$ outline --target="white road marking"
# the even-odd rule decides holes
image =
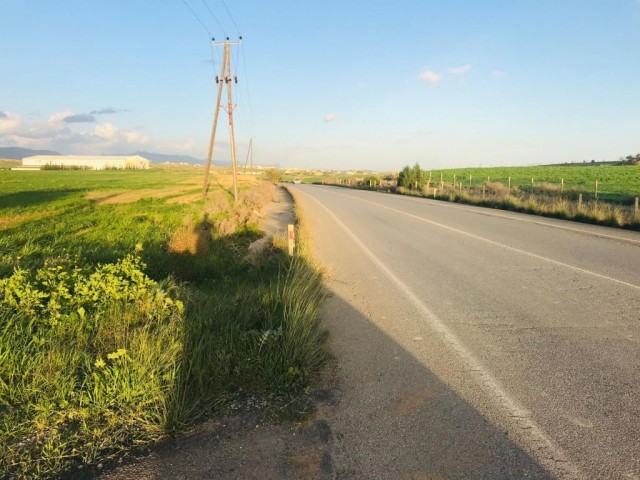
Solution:
[[[367,203],[399,213],[438,227],[444,229],[482,241],[499,247],[551,263],[560,266],[620,284],[635,289],[640,290],[640,286],[598,273],[533,253],[494,241],[444,224],[427,219],[423,217],[381,204],[350,195],[346,195],[341,193],[334,192],[340,195],[366,203]]]
[[[566,454],[543,431],[532,418],[530,412],[518,404],[507,392],[498,381],[461,342],[457,337],[418,297],[414,292],[381,261],[337,216],[316,198],[301,190],[297,190],[317,202],[327,213],[344,231],[347,235],[362,251],[396,286],[422,315],[433,329],[437,331],[462,361],[466,364],[469,374],[473,376],[477,382],[489,392],[491,397],[505,414],[505,420],[518,430],[527,441],[529,453],[537,458],[542,465],[561,478],[583,478],[578,469],[570,463]]]
[[[514,212],[510,215],[507,210],[502,210],[506,213],[499,213],[489,207],[482,206],[472,207],[466,206],[461,203],[434,200],[429,198],[423,198],[407,195],[398,195],[394,200],[402,200],[411,201],[415,203],[422,202],[426,202],[430,205],[446,208],[458,209],[478,215],[484,215],[516,221],[535,224],[558,229],[570,231],[586,235],[610,239],[640,245],[640,239],[637,239],[615,235],[608,234],[596,231],[583,229],[561,225],[554,223],[546,222],[536,218],[529,218],[517,216],[518,212]],[[598,225],[591,225],[594,227],[606,228]],[[343,188],[337,187],[336,189],[344,190]]]

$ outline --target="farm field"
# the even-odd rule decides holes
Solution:
[[[485,182],[500,182],[507,186],[509,177],[511,178],[511,186],[530,190],[532,177],[534,181],[534,186],[542,184],[549,184],[560,188],[561,181],[564,180],[564,190],[568,192],[574,190],[595,195],[595,182],[598,181],[599,198],[617,202],[632,203],[633,198],[640,195],[640,166],[602,166],[544,166],[522,167],[499,167],[448,169],[432,170],[432,182],[439,182],[441,174],[445,183],[452,183],[455,175],[456,182],[462,182],[464,186],[469,186],[469,179],[471,175],[471,186],[480,186]]]
[[[0,169],[9,169],[20,165],[21,161],[17,160],[0,158]]]
[[[141,171],[0,171],[0,478],[51,478],[78,468],[91,469],[118,459],[127,452],[180,432],[199,420],[223,410],[240,389],[243,395],[269,396],[301,410],[299,396],[325,358],[317,314],[322,297],[321,278],[304,256],[290,257],[274,244],[252,260],[246,259],[247,246],[262,235],[256,227],[260,208],[272,199],[274,186],[240,175],[240,202],[232,207],[229,174],[214,172],[207,200],[201,200],[202,169],[165,167]]]

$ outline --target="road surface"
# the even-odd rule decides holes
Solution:
[[[520,214],[408,197],[322,186],[302,185],[290,187],[310,223],[315,253],[326,267],[330,294],[325,313],[332,348],[339,364],[340,405],[327,414],[335,441],[333,454],[334,474],[339,478],[640,478],[640,234]]]

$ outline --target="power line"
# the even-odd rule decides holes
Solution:
[[[198,22],[207,33],[209,37],[213,36],[209,30],[196,13],[189,5],[186,1],[187,0],[182,0],[183,4],[188,8],[191,13]]]
[[[232,22],[236,29],[236,31],[240,36],[240,31],[229,9],[226,4],[225,0],[221,0],[222,3],[224,7]]]
[[[219,27],[225,36],[227,36],[227,34],[224,28],[219,21],[207,3],[206,0],[202,0],[203,5],[204,4],[206,8],[209,12],[211,16]]]
[[[243,64],[246,86],[247,99],[248,101],[249,119],[251,127],[252,131],[254,127],[252,105],[249,79],[246,65],[246,61],[244,49],[244,43],[240,46],[241,51]]]

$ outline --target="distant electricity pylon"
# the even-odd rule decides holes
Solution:
[[[218,88],[216,105],[209,147],[202,194],[205,199],[208,188],[210,171],[217,127],[219,111],[221,107],[228,111],[232,170],[233,174],[234,202],[238,200],[237,169],[234,133],[233,112],[235,105],[233,104],[232,89],[233,83],[237,83],[237,76],[231,77],[231,60],[230,49],[231,45],[240,45],[242,41],[242,36],[235,42],[230,41],[228,36],[224,42],[215,42],[214,37],[212,40],[214,46],[223,46],[224,48],[220,75],[215,77]],[[225,84],[227,87],[228,99],[228,103],[226,107],[221,104],[222,89]]]

